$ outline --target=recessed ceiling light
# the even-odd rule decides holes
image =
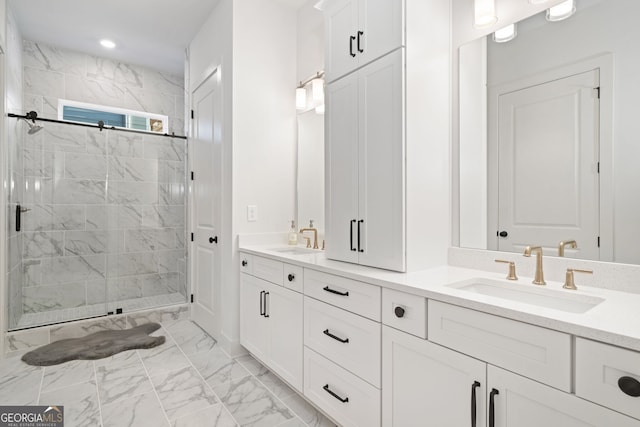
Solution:
[[[116,45],[113,41],[106,39],[102,39],[101,41],[100,39],[100,44],[104,47],[110,49],[112,49],[116,47]]]

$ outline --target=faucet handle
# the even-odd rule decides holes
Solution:
[[[306,248],[311,248],[311,238],[309,237],[304,237],[304,238],[306,242]]]
[[[577,288],[574,281],[574,272],[584,273],[589,274],[593,274],[593,270],[580,269],[576,269],[568,268],[566,272],[565,282],[563,286],[564,289],[576,290]]]
[[[495,262],[500,263],[505,263],[509,264],[509,269],[508,274],[506,278],[509,280],[518,280],[518,278],[516,274],[516,269],[515,262],[511,261],[503,260],[499,259],[495,259]]]

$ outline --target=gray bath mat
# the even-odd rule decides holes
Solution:
[[[137,349],[148,349],[159,345],[165,342],[165,336],[153,337],[148,335],[161,327],[158,323],[148,323],[130,329],[101,331],[80,338],[60,340],[40,347],[23,355],[21,360],[30,365],[39,366],[50,366],[77,359],[84,360],[92,360],[104,358],[126,350]]]

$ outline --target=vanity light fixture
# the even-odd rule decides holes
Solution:
[[[304,81],[301,81],[296,90],[296,108],[299,110],[303,110],[307,108],[307,85],[311,84],[312,96],[313,103],[311,107],[316,106],[314,107],[324,104],[324,71],[318,71],[315,75]]]
[[[502,28],[498,30],[493,33],[493,41],[497,43],[502,43],[507,42],[514,39],[517,35],[516,24],[514,23]]]
[[[106,39],[102,39],[101,41],[100,39],[100,44],[104,47],[108,49],[112,49],[116,47],[115,41],[114,43],[113,41]]]
[[[547,10],[546,17],[547,21],[554,22],[560,21],[568,18],[574,14],[576,10],[575,0],[567,0],[552,7]]]
[[[495,24],[498,20],[496,13],[495,0],[474,0],[474,28],[486,28],[491,26]]]

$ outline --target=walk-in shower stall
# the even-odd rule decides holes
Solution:
[[[7,152],[8,156],[7,191],[7,252],[8,328],[12,330],[186,302],[186,138],[52,121],[46,122],[10,117],[5,119],[8,131]]]

